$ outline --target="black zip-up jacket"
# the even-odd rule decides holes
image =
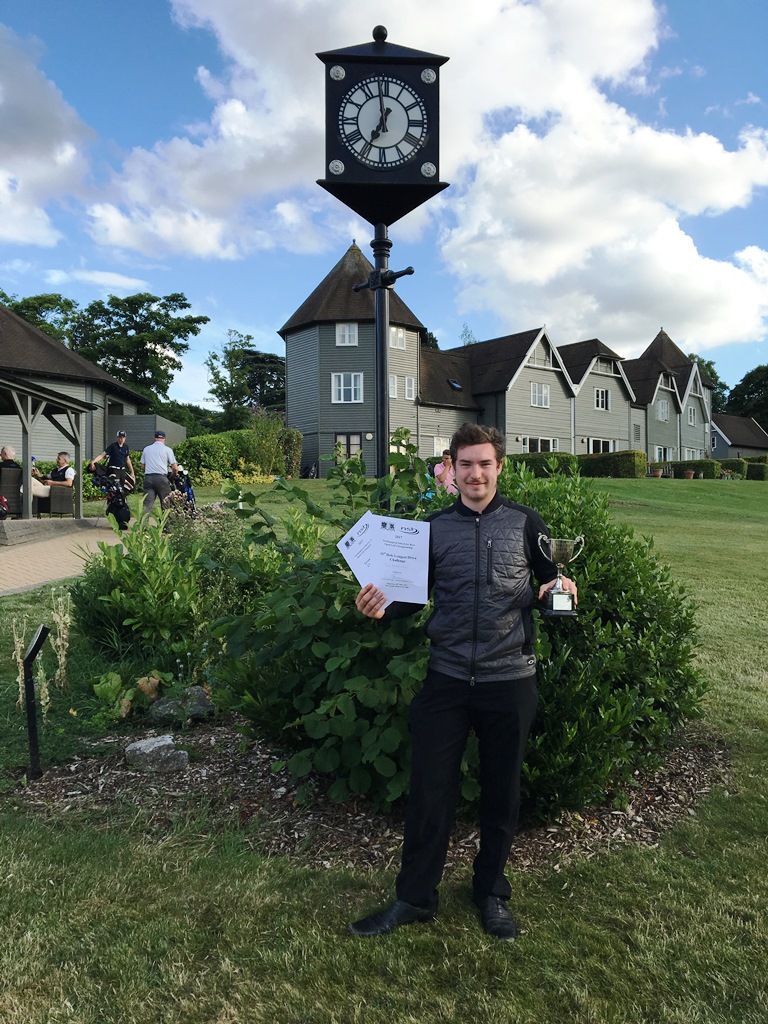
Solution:
[[[539,534],[549,535],[542,517],[533,509],[510,501],[497,493],[481,514],[466,507],[460,497],[454,505],[429,517],[430,527],[429,584],[435,608],[424,629],[431,642],[429,668],[449,676],[476,682],[519,679],[535,674],[532,609],[535,601],[532,574],[540,584],[555,580],[558,571],[539,549]],[[415,612],[419,606],[394,601],[386,610],[385,618],[399,618]]]

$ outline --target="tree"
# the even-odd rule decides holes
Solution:
[[[434,350],[439,350],[439,345],[438,340],[434,334],[430,331],[428,331],[421,335],[421,346],[424,348]]]
[[[762,364],[749,371],[737,385],[729,393],[726,412],[730,414],[754,418],[764,429],[768,429],[768,364]]]
[[[138,293],[124,298],[110,295],[106,303],[100,300],[94,301],[74,316],[69,333],[70,347],[126,384],[130,385],[150,399],[166,398],[174,373],[182,368],[180,357],[189,349],[187,338],[197,335],[209,318],[204,316],[175,315],[192,307],[183,293],[174,293],[161,298],[147,293]]]
[[[209,376],[209,391],[223,408],[223,429],[239,429],[246,426],[251,415],[250,406],[253,404],[249,379],[248,360],[251,355],[259,355],[253,347],[253,337],[231,329],[227,332],[229,341],[222,346],[220,353],[211,352],[205,362]]]
[[[19,299],[8,295],[0,289],[0,301],[16,314],[45,333],[59,341],[66,343],[70,326],[78,310],[78,304],[73,300],[64,297],[59,293],[45,293]]]
[[[705,359],[700,355],[693,353],[689,353],[688,358],[693,362],[697,363],[710,384],[712,388],[712,412],[725,412],[726,410],[728,387],[720,377],[712,360]]]
[[[246,352],[244,357],[251,403],[275,411],[282,411],[285,407],[285,358],[276,354],[254,350]]]
[[[465,322],[460,333],[460,339],[463,345],[465,346],[477,343],[477,339],[468,324]]]

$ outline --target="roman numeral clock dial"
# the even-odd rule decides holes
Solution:
[[[424,102],[410,86],[394,77],[382,75],[363,79],[347,92],[341,102],[338,121],[341,139],[354,157],[361,163],[373,169],[385,170],[402,166],[412,160],[425,144],[428,129],[427,112]]]

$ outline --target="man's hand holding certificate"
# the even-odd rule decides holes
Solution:
[[[426,605],[428,597],[429,523],[375,515],[368,510],[336,545],[362,587],[371,582],[387,596],[385,606],[394,600]]]

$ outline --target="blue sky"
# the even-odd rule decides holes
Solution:
[[[464,323],[479,341],[545,324],[556,345],[597,337],[624,356],[637,356],[662,326],[681,347],[711,357],[729,387],[768,358],[768,80],[763,50],[768,33],[768,7],[763,0],[672,0],[663,6],[650,0],[478,0],[470,5],[453,0],[393,0],[385,6],[354,0],[0,0],[0,287],[19,296],[57,290],[83,304],[113,294],[183,292],[210,323],[193,343],[171,397],[202,404],[209,400],[204,360],[234,329],[251,335],[263,351],[284,352],[277,331],[355,239],[369,258],[372,230],[314,183],[324,175],[323,68],[314,53],[369,41],[374,24],[385,21],[390,41],[450,56],[441,73],[442,133],[441,178],[452,184],[446,192],[391,228],[393,269],[414,265],[417,274],[398,283],[398,293],[447,349],[459,344]]]

